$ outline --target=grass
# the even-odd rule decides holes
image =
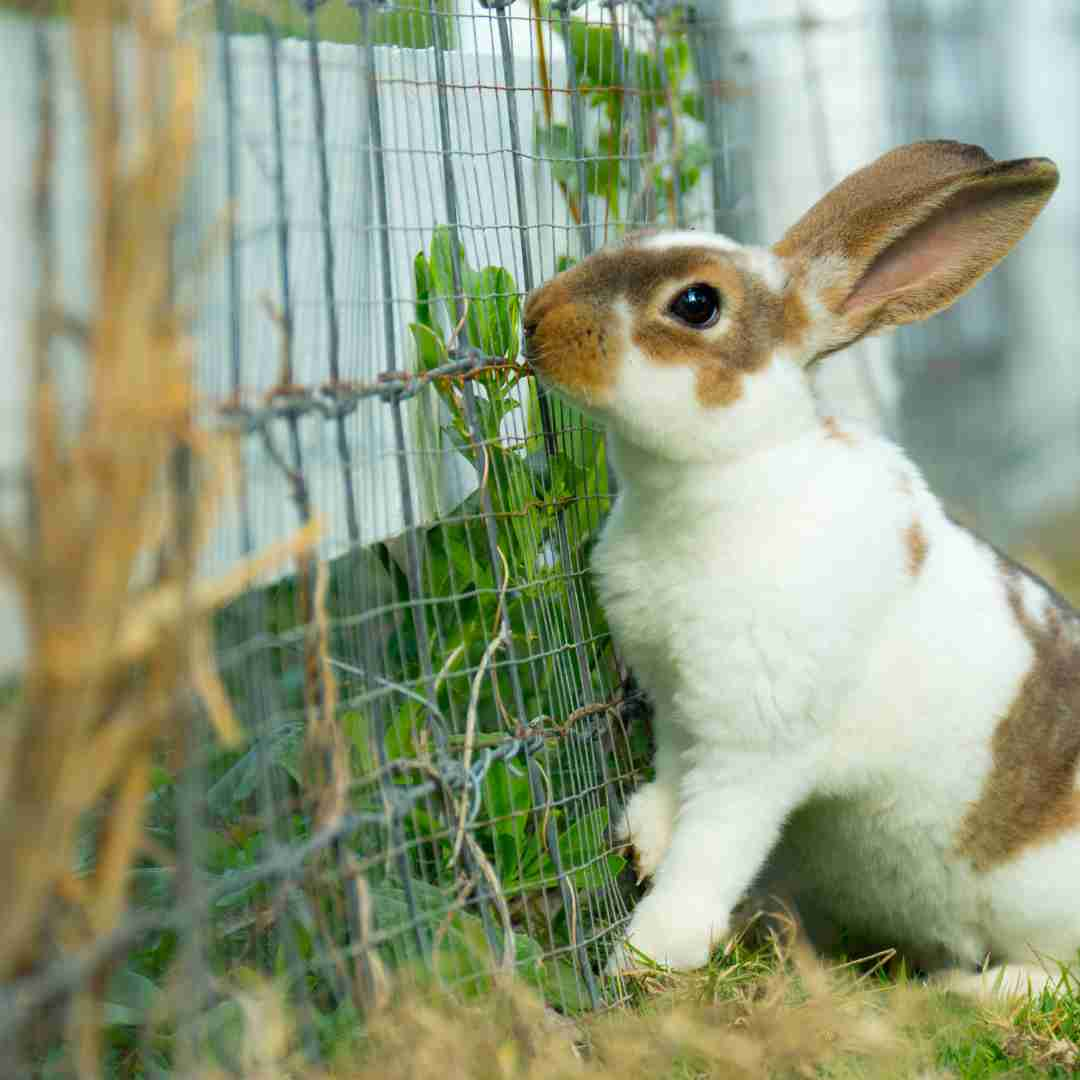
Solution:
[[[545,1007],[541,998],[517,982],[471,1003],[455,1001],[417,981],[401,980],[372,1013],[365,1029],[342,1044],[324,1075],[351,1080],[376,1080],[390,1069],[395,1077],[425,1080],[433,1075],[490,1080],[579,1077],[585,1080],[701,1080],[706,1078],[825,1077],[829,1078],[946,1077],[973,1080],[989,1077],[1071,1077],[1080,1070],[1080,1000],[1074,991],[996,1007],[981,1006],[923,985],[845,964],[828,967],[805,949],[772,939],[752,947],[736,943],[701,971],[680,975],[658,970],[641,972],[631,1004],[570,1020]],[[296,1057],[287,1014],[266,994],[253,1045],[242,1039],[238,1055],[272,1074],[304,1072]]]

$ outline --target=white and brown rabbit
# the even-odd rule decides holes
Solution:
[[[953,985],[1016,989],[1078,962],[1080,930],[1080,618],[1046,585],[952,522],[898,446],[819,412],[806,374],[808,365],[868,334],[927,317],[951,304],[997,263],[1025,233],[1058,184],[1057,167],[1041,157],[998,163],[977,147],[937,140],[898,148],[836,186],[772,248],[744,247],[718,235],[659,233],[593,255],[530,295],[524,314],[527,353],[542,379],[605,424],[620,491],[595,552],[593,570],[617,645],[656,706],[656,780],[632,796],[621,828],[653,886],[633,912],[627,939],[641,953],[680,969],[702,965],[731,928],[731,910],[751,890],[788,895],[814,938],[839,925],[856,940],[900,946],[921,966],[953,970]],[[631,950],[618,948],[608,970],[634,963]]]

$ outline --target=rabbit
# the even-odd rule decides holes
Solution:
[[[848,177],[821,199],[770,249],[693,231],[654,232],[596,252],[530,294],[522,311],[524,352],[541,381],[605,427],[619,494],[594,549],[590,567],[618,649],[655,706],[655,780],[630,798],[617,833],[635,846],[639,872],[652,881],[608,961],[609,974],[632,968],[638,953],[676,969],[698,968],[733,932],[732,911],[749,895],[786,897],[815,942],[830,936],[902,948],[920,966],[961,990],[1038,988],[1077,960],[1080,938],[1080,618],[1048,585],[951,520],[904,452],[885,438],[819,409],[808,379],[809,366],[869,334],[925,318],[949,306],[1004,257],[1028,229],[1058,185],[1058,168],[1045,157],[997,162],[979,147],[941,140],[902,145]]]

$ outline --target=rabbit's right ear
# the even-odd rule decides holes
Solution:
[[[836,350],[875,330],[923,319],[950,305],[1007,254],[1029,227],[1058,185],[1058,171],[1053,162],[1041,157],[997,163],[980,148],[949,141],[920,142],[893,150],[837,185],[787,232],[772,251],[783,259],[808,309],[812,359]]]

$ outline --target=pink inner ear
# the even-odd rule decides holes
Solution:
[[[994,209],[994,204],[1007,202],[1000,191],[977,189],[958,193],[922,223],[903,235],[875,258],[843,305],[842,311],[850,311],[876,304],[898,293],[920,286],[930,286],[934,279],[961,271],[973,256],[997,245],[984,216]]]

